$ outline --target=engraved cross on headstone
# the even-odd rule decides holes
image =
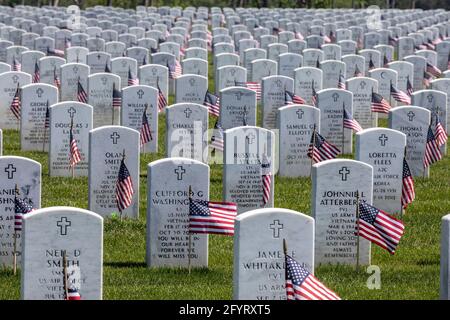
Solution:
[[[253,142],[255,138],[254,134],[252,133],[250,133],[247,137],[246,135],[246,139],[248,143],[249,144],[253,144]]]
[[[192,112],[193,111],[189,108],[186,108],[184,111],[184,112],[186,116],[186,118],[190,118],[190,116]]]
[[[110,138],[113,140],[113,144],[117,144],[118,140],[120,137],[120,136],[117,132],[113,132],[115,133],[111,134]]]
[[[177,180],[182,180],[183,178],[183,174],[187,171],[182,167],[184,166],[178,166],[178,168],[173,171],[177,174]]]
[[[383,133],[384,134],[380,135],[379,140],[381,144],[381,146],[385,146],[386,145],[386,141],[388,141],[388,137]]]
[[[8,174],[8,179],[13,179],[14,175],[14,173],[17,171],[16,166],[15,168],[13,164],[8,164],[8,166],[6,167],[4,171]]]
[[[73,118],[75,113],[76,113],[76,110],[72,107],[70,108],[69,108],[67,112],[68,112],[71,118]]]
[[[60,229],[60,235],[67,235],[67,228],[71,226],[71,221],[68,220],[67,217],[61,217],[60,221],[57,222],[57,225]]]
[[[283,224],[281,224],[279,220],[274,220],[272,224],[269,225],[270,229],[274,230],[273,231],[273,237],[275,238],[279,238],[280,236],[280,230],[284,229],[283,228]]]
[[[142,99],[143,95],[144,95],[144,91],[141,89],[140,88],[137,92],[138,98],[141,99]]]
[[[298,119],[302,119],[304,112],[302,109],[300,109],[296,111],[298,118]]]
[[[339,173],[341,176],[342,181],[347,181],[347,177],[349,173],[350,175],[350,169],[349,171],[347,167],[342,167],[340,171],[339,169]]]
[[[409,121],[413,121],[414,117],[415,117],[415,113],[411,111],[410,112],[409,111],[407,115],[409,119]]]
[[[335,93],[332,95],[332,97],[335,103],[336,102],[337,102],[338,97],[339,99],[339,94]]]

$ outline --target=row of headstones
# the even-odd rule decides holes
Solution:
[[[371,202],[372,186],[372,166],[356,161],[348,160],[330,160],[314,166],[313,185],[312,217],[291,210],[279,209],[258,209],[239,215],[236,220],[235,233],[233,277],[233,295],[235,299],[285,299],[282,241],[286,240],[288,244],[288,253],[313,274],[315,265],[325,263],[355,265],[358,258],[361,265],[370,265],[370,242],[354,237],[356,192],[366,201]],[[63,207],[41,209],[25,216],[20,241],[23,248],[23,255],[20,260],[22,267],[21,294],[23,299],[63,299],[62,254],[66,254],[68,266],[78,268],[80,276],[69,281],[81,292],[83,299],[102,299],[103,220],[99,215],[86,210]],[[149,169],[153,182],[149,180],[149,200],[154,205],[148,208],[149,220],[147,231],[147,264],[151,267],[188,267],[188,260],[193,267],[208,267],[208,237],[204,235],[187,235],[188,187],[195,186],[191,193],[197,198],[209,199],[209,179],[199,179],[199,175],[209,178],[209,167],[201,163],[184,159],[166,159],[150,164]],[[448,256],[450,216],[443,217],[441,260],[441,298],[449,299],[449,263]],[[177,179],[168,178],[167,173],[173,170]],[[187,246],[188,239],[191,243],[190,252]]]

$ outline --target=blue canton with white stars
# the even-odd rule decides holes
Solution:
[[[371,206],[366,203],[361,202],[359,208],[360,206],[360,219],[361,219],[373,225],[379,212],[375,207]]]
[[[206,216],[210,215],[210,211],[208,205],[208,201],[202,200],[192,200],[191,198],[190,203],[190,215],[195,215]]]
[[[291,280],[292,281],[294,285],[298,285],[300,286],[303,282],[310,274],[307,270],[303,268],[300,264],[289,256],[286,256],[287,264],[286,266],[287,270],[287,278]]]

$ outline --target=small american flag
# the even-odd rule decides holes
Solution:
[[[107,73],[111,73],[111,70],[107,61],[105,64],[105,67],[104,72]]]
[[[369,70],[375,69],[376,67],[372,59],[372,55],[370,55],[369,58],[369,64],[368,66]]]
[[[115,195],[119,212],[121,212],[127,208],[131,205],[134,192],[132,180],[129,172],[125,164],[125,157],[123,157],[121,161],[116,188]]]
[[[448,140],[448,136],[440,120],[439,116],[436,111],[436,118],[435,133],[435,137],[438,144],[440,146],[444,145],[447,141]]]
[[[70,144],[69,161],[70,167],[74,167],[77,163],[81,161],[81,155],[77,145],[76,139],[74,138],[73,129],[73,119],[72,117],[71,122],[69,137]]]
[[[285,255],[285,259],[286,277],[285,282],[287,300],[341,300],[341,298],[335,293],[322,284],[316,277],[309,272],[298,262],[288,255]]]
[[[220,115],[220,98],[215,95],[207,90],[205,95],[203,105],[204,105],[208,108],[208,112],[213,115],[217,117]]]
[[[47,99],[46,110],[44,125],[44,128],[47,129],[50,127],[49,110],[49,102]]]
[[[403,208],[407,208],[405,207],[410,203],[412,203],[415,198],[415,196],[414,181],[408,164],[405,158],[403,160],[402,189],[402,193],[401,204]]]
[[[139,84],[139,79],[133,74],[132,73],[130,68],[129,67],[128,74],[128,86],[137,85]]]
[[[425,150],[424,161],[423,160],[425,169],[426,168],[430,166],[431,164],[440,160],[441,160],[442,156],[440,149],[432,130],[431,125],[430,125],[428,129],[426,146]]]
[[[219,119],[217,119],[215,124],[213,134],[211,138],[211,146],[213,149],[213,150],[217,149],[218,150],[223,151],[224,146],[224,142],[223,129],[221,125],[220,124]]]
[[[315,107],[317,103],[317,93],[315,89],[314,80],[312,80],[312,95],[311,100],[312,98],[312,103]]]
[[[182,74],[182,68],[180,63],[176,58],[175,61],[173,64],[169,64],[167,61],[167,66],[169,70],[169,76],[171,79],[175,79],[181,76]]]
[[[355,77],[362,77],[363,75],[359,68],[357,64],[355,64],[354,78]]]
[[[321,34],[322,38],[323,36],[324,43],[331,43],[331,40],[329,36]]]
[[[59,77],[57,73],[56,66],[54,69],[54,84],[59,90],[61,87],[61,82]]]
[[[23,199],[17,197],[17,195],[16,194],[14,201],[15,208],[14,229],[16,232],[22,230],[22,223],[23,215],[31,212],[35,209],[28,203]]]
[[[18,120],[20,120],[21,116],[21,109],[20,92],[20,88],[18,83],[16,90],[16,91],[11,103],[10,108],[11,111]]]
[[[306,101],[298,95],[297,95],[294,93],[287,90],[285,90],[285,103],[286,105],[295,104],[306,104]]]
[[[385,68],[387,68],[390,61],[388,59],[386,55],[387,54],[384,54],[383,59],[383,64]]]
[[[65,52],[63,50],[55,49],[50,49],[48,46],[47,48],[47,56],[56,56],[64,58],[65,56]]]
[[[344,76],[340,70],[339,76],[338,83],[337,87],[340,89],[344,89],[344,90],[346,89],[345,80]]]
[[[395,47],[398,40],[397,38],[390,35],[389,34],[388,39],[389,44]]]
[[[247,88],[256,92],[256,96],[257,100],[261,100],[261,84],[258,82],[246,82],[246,86]]]
[[[432,76],[428,72],[424,72],[423,81],[423,83],[426,88],[430,87],[430,81],[432,80]]]
[[[329,38],[331,43],[335,43],[336,42],[336,38],[335,34],[333,30],[330,30],[329,34]],[[335,58],[334,60],[336,60]]]
[[[74,286],[70,286],[72,287],[69,287],[67,292],[67,296],[65,300],[81,300],[81,296],[78,291],[78,289]]]
[[[355,131],[355,132],[359,132],[363,130],[363,129],[359,123],[352,117],[353,116],[346,111],[344,106],[343,112],[344,110],[344,116],[343,120],[344,122],[343,124],[345,128],[351,129]]]
[[[65,49],[67,49],[71,47],[71,41],[70,39],[66,37],[65,40]]]
[[[189,233],[206,234],[216,234],[234,236],[234,224],[237,213],[237,204],[230,202],[214,202],[210,201],[193,199],[189,198]]]
[[[364,202],[360,201],[359,204],[359,215],[357,231],[357,235],[361,236],[374,243],[382,248],[387,250],[390,254],[394,254],[397,246],[404,232],[404,224],[387,213]]]
[[[428,42],[424,43],[424,47],[425,45],[426,49],[431,50],[435,50],[435,46],[434,45],[431,41],[432,40],[428,40]]]
[[[159,85],[160,84],[157,84],[158,94],[158,111],[161,112],[167,105],[167,101],[165,96]]]
[[[261,169],[261,173],[263,192],[263,204],[265,205],[269,202],[270,198],[271,191],[272,177],[271,168],[271,164],[267,155],[265,152],[262,156]]]
[[[39,83],[40,81],[40,70],[38,62],[36,60],[35,64],[35,68],[32,81],[34,82],[32,83]]]
[[[80,79],[78,79],[77,88],[77,98],[78,102],[87,103],[88,99],[88,98],[87,94],[82,85],[80,81]]]
[[[308,157],[313,159],[314,162],[317,163],[322,161],[336,158],[340,151],[337,147],[326,141],[326,139],[322,136],[314,129],[311,139],[307,154]]]
[[[113,87],[112,104],[113,108],[120,108],[122,103],[122,96],[121,91],[116,89],[115,87],[115,83],[113,83]]]
[[[140,131],[140,138],[141,146],[145,146],[144,145],[152,140],[153,140],[152,133],[151,135],[151,130],[149,125],[148,118],[146,113],[147,109],[147,105],[146,104],[142,117],[142,125]]]
[[[413,88],[412,84],[411,84],[409,76],[407,76],[406,90],[406,94],[410,97],[411,97],[414,91]]]
[[[20,61],[17,60],[15,56],[13,58],[13,62],[12,71],[21,71],[21,65]]]
[[[372,91],[371,111],[373,112],[384,113],[388,114],[391,108],[391,106],[390,105],[383,96],[377,93]]]
[[[302,40],[304,40],[304,37],[301,32],[297,31],[296,33],[295,31],[295,39]]]
[[[390,93],[391,95],[396,101],[404,103],[410,105],[411,103],[411,97],[407,94],[404,92],[398,89],[391,83],[390,88]]]
[[[426,68],[427,72],[431,74],[432,76],[436,77],[440,77],[441,75],[441,70],[435,66],[427,62],[427,64]]]

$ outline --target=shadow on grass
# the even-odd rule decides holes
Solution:
[[[146,263],[144,262],[104,262],[104,264],[102,264],[106,267],[119,268],[144,268],[146,267]]]

